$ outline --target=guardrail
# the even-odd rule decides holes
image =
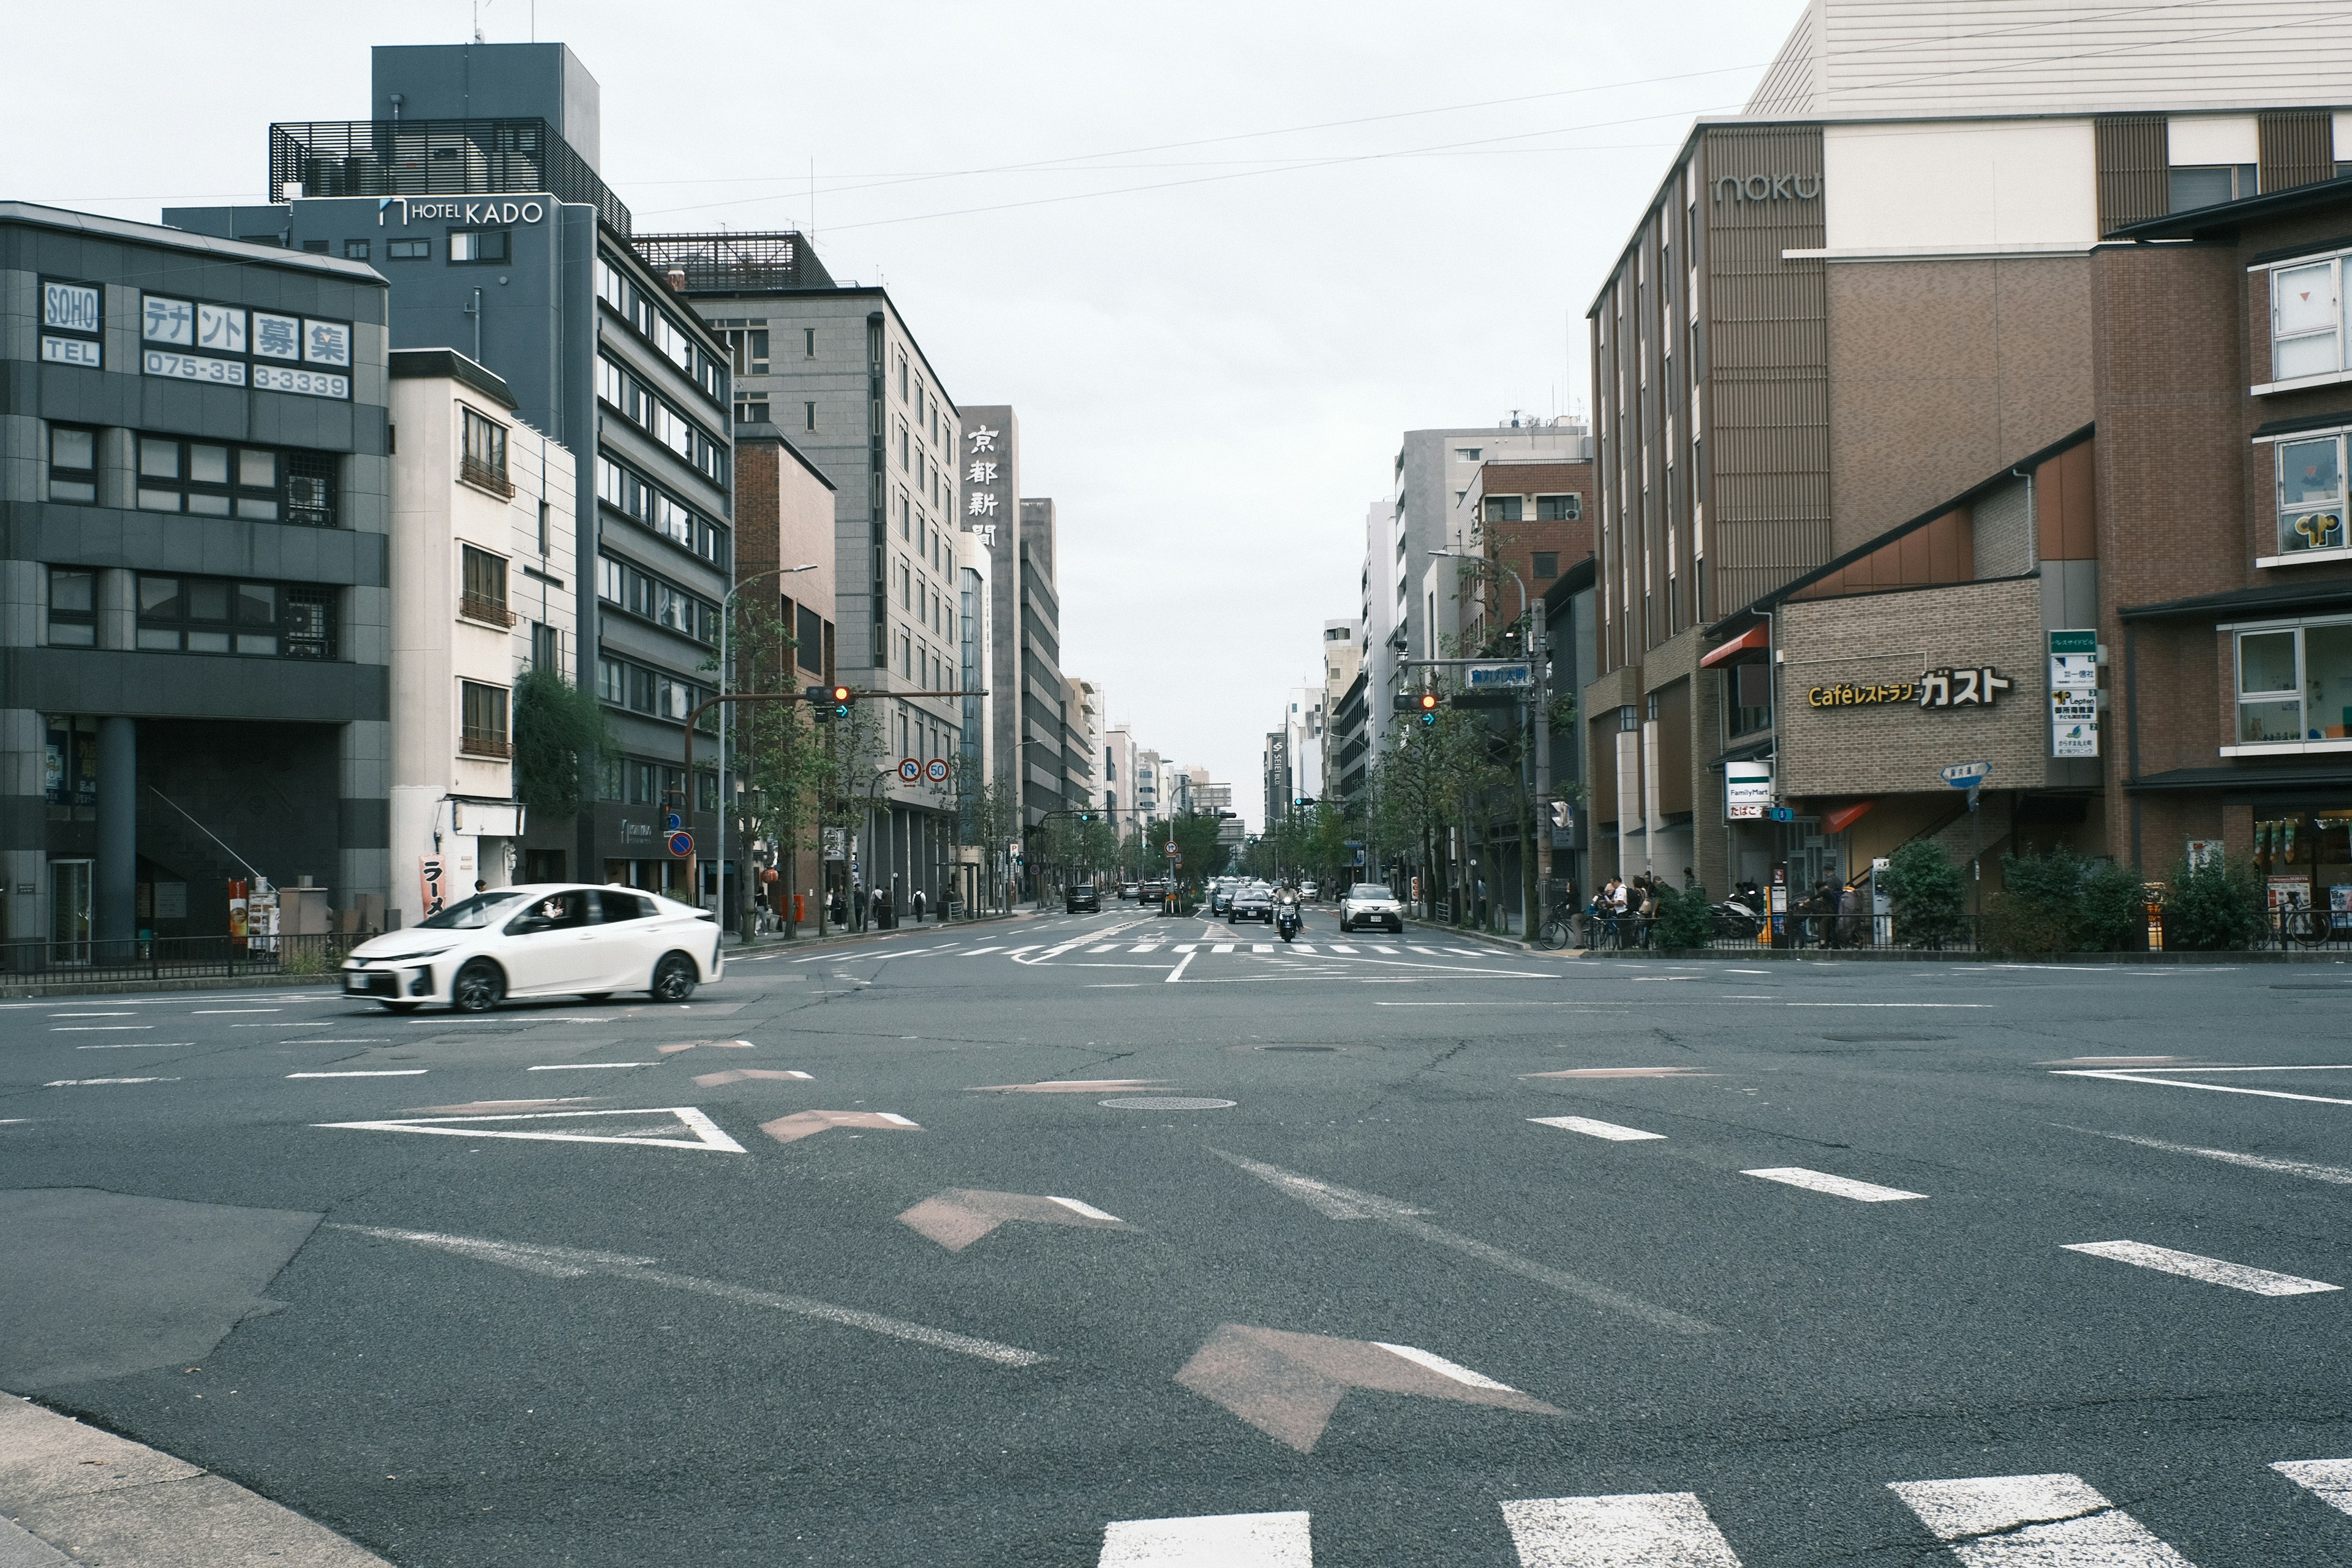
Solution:
[[[381,932],[360,931],[236,939],[228,936],[132,939],[129,941],[16,940],[0,942],[0,980],[74,978],[107,982],[144,979],[332,974],[352,948]]]

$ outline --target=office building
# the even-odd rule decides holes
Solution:
[[[709,670],[733,563],[730,372],[723,347],[630,245],[633,217],[600,177],[600,89],[583,64],[561,43],[376,47],[369,119],[273,123],[268,142],[268,205],[169,209],[165,221],[183,228],[364,264],[389,279],[392,346],[457,349],[509,388],[519,417],[573,456],[573,552],[552,574],[572,596],[577,635],[567,653],[573,679],[605,703],[620,752],[573,823],[530,822],[527,846],[548,875],[617,880],[688,899],[717,898],[715,866],[689,886],[688,860],[667,850],[667,816],[677,814],[699,845],[713,841],[719,796],[715,715],[705,713],[694,780],[685,774],[686,722],[715,688]]]
[[[231,882],[265,879],[293,890],[283,929],[324,929],[326,909],[380,928],[390,881],[389,401],[385,283],[360,262],[28,205],[0,203],[0,291],[11,330],[0,342],[12,393],[0,415],[0,501],[10,686],[0,725],[7,783],[0,937],[26,942],[26,964],[127,958],[142,931],[161,941],[230,933]]]

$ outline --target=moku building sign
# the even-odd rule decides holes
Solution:
[[[1782,174],[1728,175],[1718,177],[1713,184],[1714,200],[1718,205],[1726,200],[1727,193],[1734,204],[1781,200],[1809,200],[1818,198],[1825,188],[1825,176],[1822,174]]]

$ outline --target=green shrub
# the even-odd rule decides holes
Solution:
[[[1685,891],[1662,887],[1657,896],[1657,910],[1652,934],[1653,945],[1670,951],[1688,951],[1705,948],[1711,942],[1715,930],[1709,904],[1703,891]]]
[[[1894,940],[1899,944],[1916,947],[1940,947],[1966,931],[1962,878],[1942,848],[1932,841],[1922,839],[1905,844],[1891,858],[1889,868],[1879,876],[1880,886],[1890,895],[1893,908]]]
[[[2129,951],[2146,946],[2146,885],[2132,870],[2112,860],[2103,859],[2093,863],[2084,878],[2080,892],[2081,920],[2077,943],[2084,950],[2105,952]]]
[[[2251,866],[2238,866],[2217,855],[2203,865],[2193,867],[2184,859],[2175,864],[2164,912],[2166,947],[2195,951],[2238,950],[2259,942],[2270,929],[2265,891]]]
[[[2121,950],[2140,944],[2145,893],[2137,879],[2113,861],[2088,858],[2061,845],[2039,855],[2002,857],[2004,891],[1987,901],[1985,944],[1999,951],[2031,954]]]
[[[596,696],[573,686],[554,670],[530,669],[517,679],[513,695],[514,780],[516,795],[536,816],[555,818],[570,817],[580,809],[583,770],[597,768],[615,752],[609,721]]]

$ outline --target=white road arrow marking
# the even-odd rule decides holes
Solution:
[[[492,1115],[389,1120],[314,1124],[325,1128],[404,1132],[470,1138],[614,1144],[743,1153],[748,1152],[700,1110],[688,1106],[629,1110],[545,1111]],[[614,1117],[675,1119],[685,1136],[612,1135],[503,1125]]]

